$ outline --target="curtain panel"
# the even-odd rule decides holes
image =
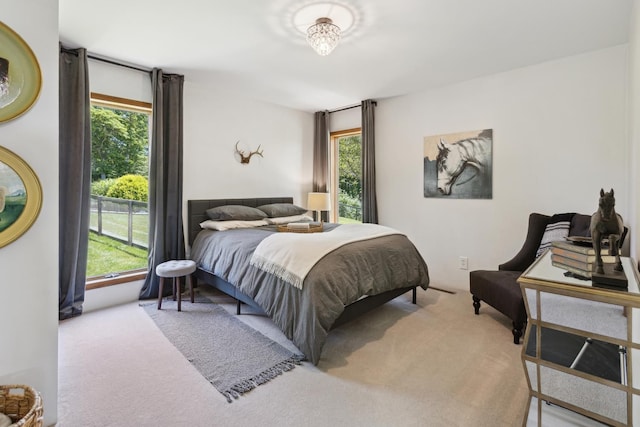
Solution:
[[[377,104],[375,100],[366,100],[362,102],[361,110],[362,116],[362,175],[362,196],[363,222],[378,224],[378,219],[376,188],[375,155],[375,118],[374,111]]]
[[[155,272],[156,266],[170,259],[185,259],[185,249],[182,211],[183,155],[183,94],[184,76],[175,74],[165,74],[159,69],[153,69],[152,74],[153,105],[149,179],[149,238],[148,273],[140,293],[140,299],[157,298],[159,291],[159,279]],[[165,289],[165,295],[171,294],[171,289]]]
[[[90,92],[86,48],[71,50],[60,47],[59,70],[59,320],[81,315],[84,301],[88,248],[91,168]]]
[[[328,125],[329,111],[321,111],[314,114],[314,146],[313,169],[313,174],[312,187],[314,192],[328,192],[329,168],[329,136]],[[322,220],[328,222],[328,212],[321,212]]]

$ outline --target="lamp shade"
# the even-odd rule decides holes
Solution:
[[[315,211],[327,211],[331,210],[331,201],[329,193],[315,192],[309,192],[308,195],[307,209]]]

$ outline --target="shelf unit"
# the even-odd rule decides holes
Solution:
[[[621,258],[628,283],[628,290],[615,290],[596,287],[589,281],[566,277],[563,270],[551,264],[550,252],[546,252],[518,280],[523,292],[528,318],[522,355],[522,361],[530,391],[529,403],[523,425],[550,426],[549,408],[556,405],[608,425],[619,426],[634,426],[634,406],[640,408],[640,364],[640,294],[637,269],[631,258]],[[639,415],[635,410],[636,422]],[[632,368],[638,366],[637,372]]]

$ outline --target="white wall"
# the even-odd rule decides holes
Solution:
[[[139,101],[151,103],[153,99],[152,94],[151,81],[151,77],[149,73],[132,69],[90,58],[88,61],[89,71],[90,88],[91,92],[95,92],[106,95]]]
[[[43,193],[43,203],[39,216],[31,228],[16,241],[0,249],[0,311],[3,324],[0,330],[0,384],[28,384],[42,393],[45,413],[45,426],[53,423],[57,416],[58,239],[58,2],[45,0],[7,0],[3,2],[2,21],[20,35],[31,48],[39,62],[43,79],[40,95],[33,107],[19,118],[0,124],[0,144],[16,154],[29,164],[39,178]]]
[[[627,90],[627,45],[481,78],[442,88],[379,101],[376,113],[376,148],[379,222],[405,231],[428,262],[433,286],[468,290],[468,271],[458,269],[458,256],[469,257],[469,269],[493,269],[516,254],[524,241],[529,213],[534,211],[549,214],[561,212],[593,213],[597,207],[599,188],[614,188],[617,196],[617,210],[629,223],[630,199],[626,98]],[[486,128],[493,128],[493,198],[489,200],[423,198],[423,138],[426,136]]]
[[[191,199],[260,197],[292,196],[296,204],[306,207],[306,194],[312,187],[313,129],[313,115],[253,100],[244,96],[233,96],[189,82],[186,75],[184,115],[184,177],[183,194],[186,216],[186,201]],[[264,157],[254,155],[248,164],[241,164],[234,154],[236,141],[244,152],[255,151],[260,145]]]
[[[345,110],[336,112],[329,115],[329,131],[332,132],[351,129],[357,128],[361,128],[361,107],[356,107]]]

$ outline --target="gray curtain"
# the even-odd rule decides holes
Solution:
[[[65,49],[60,45],[59,74],[59,320],[81,315],[85,292],[89,224],[91,160],[90,93],[86,50],[82,48],[73,50]]]
[[[314,146],[313,169],[313,179],[312,183],[314,192],[328,192],[329,166],[329,156],[328,152],[329,142],[328,121],[329,115],[328,111],[315,112],[314,119]],[[321,212],[323,221],[328,221],[328,212]]]
[[[376,102],[372,100],[364,100],[361,108],[362,116],[362,195],[363,199],[362,202],[363,222],[378,224],[378,218],[376,192],[375,165],[375,117],[374,113]]]
[[[159,279],[155,272],[155,267],[161,263],[171,259],[185,259],[185,248],[182,216],[183,148],[183,90],[184,76],[174,74],[164,74],[160,69],[153,69],[152,74],[153,100],[152,133],[150,152],[149,191],[149,240],[148,273],[139,298],[157,298],[159,291]],[[165,289],[168,296],[172,289]]]

